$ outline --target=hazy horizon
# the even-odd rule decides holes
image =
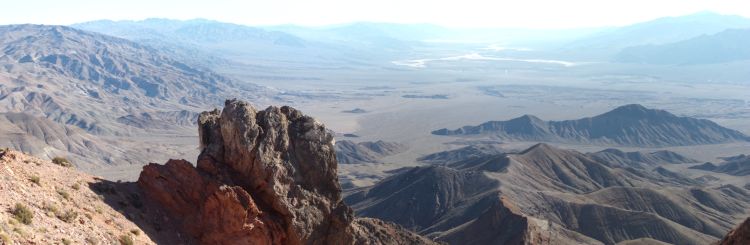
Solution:
[[[0,11],[0,24],[37,24],[66,25],[97,20],[136,21],[153,18],[180,20],[203,19],[252,26],[294,25],[305,26],[326,26],[360,22],[408,24],[428,24],[459,28],[565,29],[623,26],[665,17],[681,16],[704,12],[710,12],[725,15],[735,15],[750,18],[750,3],[736,0],[711,1],[701,0],[668,0],[655,2],[642,0],[624,2],[579,0],[562,2],[530,1],[506,3],[470,0],[459,3],[432,2],[423,0],[406,2],[390,1],[369,1],[359,2],[336,0],[309,2],[296,2],[287,0],[271,2],[264,2],[225,0],[211,2],[166,0],[157,2],[138,0],[123,2],[77,0],[60,2],[48,0],[14,1]]]

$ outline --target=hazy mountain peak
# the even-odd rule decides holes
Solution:
[[[535,122],[543,122],[543,120],[538,117],[529,114],[525,114],[515,119],[516,120],[524,121]]]
[[[636,103],[618,107],[608,112],[596,116],[574,120],[556,121],[542,121],[530,116],[517,118],[506,121],[491,121],[475,126],[465,126],[455,130],[441,129],[431,132],[436,135],[490,135],[507,140],[590,143],[614,145],[655,146],[708,144],[736,141],[748,141],[750,138],[738,131],[726,128],[708,120],[676,116],[664,110],[650,109]]]
[[[250,83],[239,83],[199,66],[195,66],[184,63],[157,49],[128,40],[64,26],[28,25],[0,26],[0,47],[5,53],[0,57],[1,69],[11,78],[22,78],[17,82],[6,83],[8,96],[3,96],[0,101],[21,97],[20,105],[4,104],[9,111],[28,112],[32,115],[47,117],[56,122],[77,126],[90,132],[112,134],[120,130],[127,131],[115,121],[121,117],[145,112],[194,110],[198,107],[217,105],[227,97],[259,98],[265,89]],[[120,110],[113,113],[110,105]],[[23,76],[35,77],[29,79]]]
[[[630,104],[628,105],[620,106],[602,115],[607,115],[627,117],[631,117],[635,118],[642,117],[646,116],[650,114],[661,114],[668,115],[666,114],[672,115],[662,110],[649,109],[639,104]]]
[[[553,152],[561,150],[550,145],[545,143],[538,143],[534,145],[519,153],[522,155],[533,154],[545,154],[545,155]]]

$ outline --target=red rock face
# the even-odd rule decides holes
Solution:
[[[162,207],[187,235],[200,244],[376,244],[380,243],[399,244],[423,244],[432,242],[398,227],[369,219],[355,222],[351,209],[343,203],[337,177],[337,168],[333,145],[333,138],[325,129],[322,124],[290,107],[270,107],[263,111],[257,111],[245,102],[228,100],[223,111],[203,112],[199,119],[202,151],[198,159],[197,168],[183,160],[171,160],[164,165],[148,164],[141,173],[138,184],[147,199]],[[375,232],[390,231],[398,236],[377,236]]]
[[[741,224],[736,228],[728,233],[723,240],[718,243],[721,245],[745,245],[750,244],[750,217]]]
[[[285,231],[268,215],[260,211],[252,197],[242,187],[223,185],[218,181],[206,174],[202,174],[188,162],[183,160],[170,160],[164,165],[150,164],[144,167],[138,182],[140,187],[149,199],[159,204],[177,223],[183,225],[182,229],[196,241],[202,244],[284,244],[285,238]]]

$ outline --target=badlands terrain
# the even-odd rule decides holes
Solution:
[[[3,155],[3,233],[17,243],[115,243],[127,238],[139,243],[185,243],[220,244],[234,238],[247,243],[278,244],[373,243],[530,244],[707,244],[718,242],[750,215],[750,141],[750,57],[743,56],[747,32],[729,30],[750,28],[750,19],[702,12],[602,30],[516,33],[511,30],[457,30],[435,26],[365,23],[319,28],[292,26],[251,27],[200,19],[194,20],[93,21],[69,26],[0,25],[0,146],[9,148]],[[31,224],[19,223],[12,212],[18,202],[34,214]],[[720,45],[731,49],[710,51],[724,58],[717,59],[691,47]],[[73,165],[65,168],[48,161],[60,156]],[[455,36],[497,41],[455,42]],[[92,230],[79,236],[66,236],[80,229]],[[742,235],[747,225],[731,232]]]

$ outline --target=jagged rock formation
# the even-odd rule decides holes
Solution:
[[[432,131],[436,135],[488,135],[505,140],[532,141],[565,142],[594,144],[653,147],[662,146],[674,146],[721,143],[736,141],[750,141],[749,137],[735,130],[725,128],[709,120],[675,116],[667,111],[648,109],[640,105],[633,104],[619,107],[609,112],[597,116],[575,120],[557,121],[544,121],[532,115],[527,115],[506,121],[491,121],[475,126],[465,126],[456,130],[443,129]]]
[[[336,156],[339,164],[370,163],[379,163],[381,158],[402,152],[406,149],[406,146],[398,143],[379,140],[374,142],[369,141],[356,143],[348,140],[344,140],[335,142]]]
[[[657,64],[685,65],[726,63],[734,61],[750,59],[750,48],[743,44],[750,42],[750,29],[728,29],[712,35],[703,35],[678,42],[658,45],[645,45],[630,47],[624,49],[618,53],[615,59],[621,62],[636,63]]]
[[[560,149],[544,144],[538,144],[521,152],[491,155],[466,159],[443,165],[420,167],[402,171],[372,186],[352,191],[345,199],[360,215],[392,221],[429,237],[452,244],[487,244],[519,241],[517,237],[536,237],[540,243],[559,244],[614,244],[640,238],[649,238],[657,241],[675,244],[705,244],[717,240],[741,217],[745,217],[750,207],[750,192],[735,186],[706,187],[700,182],[662,167],[636,168],[619,164],[574,151]],[[659,156],[672,154],[655,153]],[[491,229],[479,227],[496,227]]]
[[[744,221],[744,222],[734,229],[727,234],[718,244],[721,245],[739,245],[750,244],[750,217]]]
[[[725,161],[718,164],[714,164],[709,162],[702,164],[690,167],[692,169],[696,169],[714,172],[719,173],[723,173],[731,175],[740,176],[745,176],[750,175],[750,156],[743,154],[737,156],[721,158]]]
[[[337,166],[334,150],[333,138],[319,122],[290,107],[270,107],[260,112],[245,102],[229,100],[222,111],[203,112],[199,117],[200,139],[202,150],[195,167],[183,160],[171,160],[165,165],[150,164],[144,168],[138,182],[146,197],[160,205],[186,234],[200,244],[343,244],[387,242],[393,244],[431,243],[430,241],[392,225],[370,219],[355,219],[350,208],[343,203],[337,177]]]

